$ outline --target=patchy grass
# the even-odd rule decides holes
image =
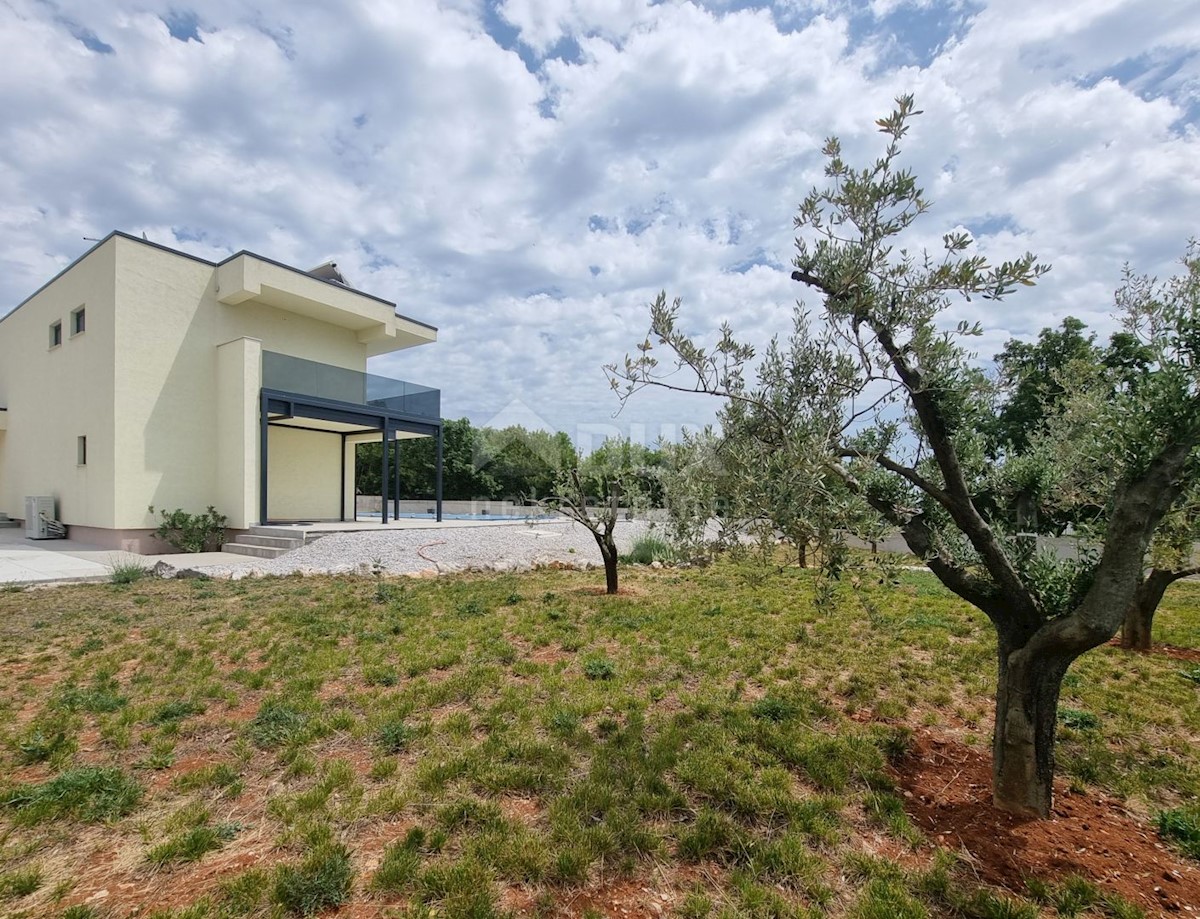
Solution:
[[[398,915],[637,915],[650,899],[674,916],[963,916],[1029,919],[1042,914],[1134,916],[1139,909],[1086,879],[1036,875],[1020,890],[991,889],[913,824],[893,777],[918,730],[983,749],[990,731],[995,647],[988,623],[919,571],[857,593],[795,569],[722,561],[708,569],[627,571],[628,595],[597,595],[594,575],[555,571],[397,583],[374,578],[153,581],[0,594],[0,776],[0,864],[0,900],[30,915],[100,915],[86,900],[106,888],[106,914],[158,909],[161,919],[312,914],[340,906]],[[1079,661],[1067,676],[1060,715],[1059,768],[1072,785],[1115,795],[1184,852],[1192,851],[1200,783],[1200,695],[1185,662],[1103,648]],[[1179,647],[1200,645],[1200,585],[1173,586],[1156,623],[1159,639]]]
[[[1156,823],[1160,835],[1176,844],[1189,857],[1200,861],[1200,804],[1193,803],[1185,806],[1160,812],[1157,816]]]
[[[142,797],[142,787],[131,777],[118,767],[83,766],[64,771],[42,783],[16,785],[0,793],[0,804],[14,812],[14,823],[25,826],[66,818],[73,818],[87,822],[114,820],[131,812]]]

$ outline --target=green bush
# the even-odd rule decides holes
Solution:
[[[657,561],[664,564],[674,561],[676,553],[672,545],[660,537],[652,533],[647,533],[635,541],[630,552],[624,560],[630,563],[647,565]]]
[[[195,553],[219,549],[225,540],[225,529],[228,519],[225,515],[218,513],[211,504],[204,513],[192,515],[180,509],[169,512],[164,509],[159,512],[161,521],[155,531],[155,535],[182,552]],[[149,506],[149,512],[153,515],[156,511],[155,506]]]

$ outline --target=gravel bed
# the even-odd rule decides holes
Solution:
[[[276,559],[247,558],[245,564],[225,566],[197,566],[195,570],[210,576],[239,578],[260,575],[369,573],[379,563],[387,574],[437,574],[468,570],[519,571],[555,563],[586,569],[603,564],[593,536],[584,526],[563,519],[516,525],[485,524],[477,527],[341,532],[321,537]],[[619,552],[626,553],[651,524],[645,521],[621,521],[614,533]]]

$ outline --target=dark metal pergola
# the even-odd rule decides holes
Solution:
[[[345,491],[345,447],[348,436],[380,432],[382,444],[381,524],[388,523],[390,445],[398,431],[436,438],[435,481],[435,516],[438,523],[442,521],[443,436],[441,420],[391,410],[379,405],[349,403],[264,388],[260,397],[260,447],[259,518],[261,524],[268,524],[268,431],[271,424],[340,435],[342,440],[342,472],[340,486],[340,518],[346,520]],[[324,428],[306,427],[302,424],[278,425],[279,420],[307,419],[354,426],[356,430],[332,431]],[[395,465],[394,518],[399,516],[399,463]]]

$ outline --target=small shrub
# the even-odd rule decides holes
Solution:
[[[196,553],[218,549],[225,542],[225,528],[229,519],[224,515],[219,513],[210,505],[204,513],[192,515],[180,509],[169,512],[163,508],[160,512],[161,521],[155,531],[156,536],[182,552]],[[156,513],[156,509],[151,505],[148,511],[152,514]]]
[[[635,540],[630,552],[624,560],[630,563],[648,565],[656,561],[665,564],[673,562],[677,554],[669,542],[652,533],[648,533]]]
[[[117,585],[126,585],[135,583],[147,577],[149,571],[137,561],[117,563],[110,565],[109,569],[110,583]]]
[[[88,822],[98,822],[118,818],[132,811],[142,797],[142,787],[118,768],[87,766],[65,771],[41,784],[19,785],[0,794],[0,805],[14,809],[17,824],[30,825],[67,815]]]

